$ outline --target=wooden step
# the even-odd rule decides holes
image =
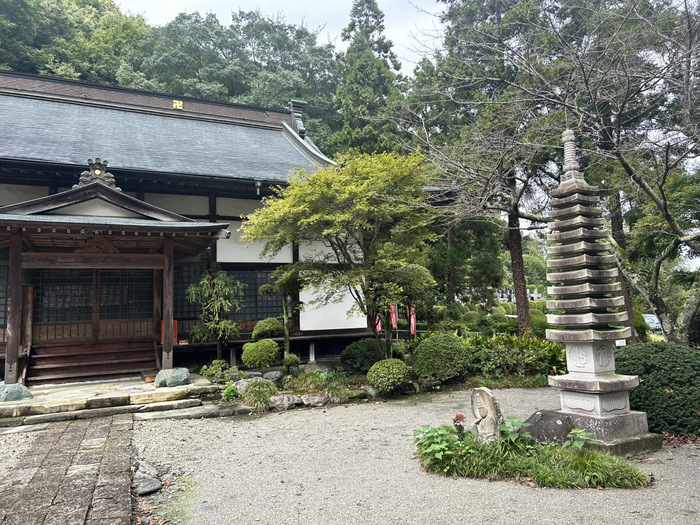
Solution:
[[[157,368],[153,342],[144,340],[124,343],[110,343],[62,345],[48,345],[32,349],[26,376],[26,384],[33,385],[51,382],[75,382],[93,379],[109,379],[123,377],[140,376],[143,371],[149,371]]]

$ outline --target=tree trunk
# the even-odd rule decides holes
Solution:
[[[454,240],[453,227],[448,225],[447,236],[448,269],[447,303],[451,303],[455,301],[455,274],[456,272],[453,252],[454,244]]]
[[[513,210],[508,215],[508,233],[506,245],[510,253],[517,310],[519,335],[522,336],[532,331],[529,308],[529,300],[522,251],[522,243],[519,219],[517,213]]]
[[[609,208],[611,223],[611,234],[619,246],[624,250],[626,249],[626,238],[623,229],[623,219],[621,209],[620,195],[618,191],[613,191],[610,197]],[[630,327],[632,336],[628,339],[629,343],[633,344],[638,342],[638,337],[634,325],[634,314],[631,299],[629,285],[623,274],[620,275],[621,292],[624,299],[624,307],[629,318],[625,324]]]

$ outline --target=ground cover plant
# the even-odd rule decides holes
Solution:
[[[637,488],[647,486],[650,480],[647,474],[639,468],[619,458],[585,447],[586,435],[579,430],[571,433],[565,446],[534,442],[527,432],[523,431],[523,423],[511,417],[500,427],[501,435],[498,441],[491,443],[476,443],[472,433],[464,428],[464,416],[459,414],[453,418],[453,426],[447,425],[440,427],[425,426],[414,433],[417,454],[425,470],[446,476],[455,477],[485,478],[490,480],[513,479],[530,480],[542,487],[575,488],[599,487]]]

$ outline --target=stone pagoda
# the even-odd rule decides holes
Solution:
[[[641,453],[661,449],[661,436],[649,433],[645,412],[630,411],[628,392],[639,384],[638,377],[615,374],[615,341],[630,336],[630,328],[621,326],[627,319],[620,284],[605,223],[599,203],[598,188],[585,182],[577,161],[573,130],[563,132],[564,152],[564,171],[558,188],[550,193],[550,226],[552,233],[548,235],[548,292],[547,309],[554,313],[547,316],[549,324],[555,328],[547,330],[547,339],[566,345],[567,375],[549,377],[549,384],[560,391],[561,412],[571,417],[575,427],[589,431],[598,446],[617,454]]]

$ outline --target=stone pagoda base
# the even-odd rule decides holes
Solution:
[[[599,374],[589,374],[571,373],[561,376],[549,376],[549,384],[560,392],[561,408],[558,412],[571,418],[575,428],[583,429],[592,434],[593,447],[617,455],[628,456],[654,452],[661,449],[662,435],[649,433],[646,412],[630,411],[628,391],[638,384],[637,376],[626,376],[613,373]]]

